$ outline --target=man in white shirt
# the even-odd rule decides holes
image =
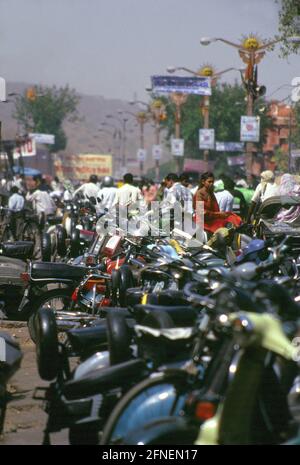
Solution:
[[[48,192],[39,189],[39,182],[38,178],[33,177],[32,185],[33,189],[27,193],[26,198],[29,202],[32,202],[33,209],[39,217],[40,221],[43,216],[46,219],[48,215],[53,215],[56,211],[56,205],[51,197]]]
[[[125,174],[123,180],[124,182],[123,186],[117,189],[115,199],[112,206],[117,206],[117,205],[130,207],[134,203],[143,201],[143,197],[140,188],[133,186],[133,175],[130,173]]]
[[[82,194],[87,200],[91,197],[97,198],[99,190],[98,181],[98,177],[95,175],[91,175],[89,179],[89,182],[83,184],[73,192],[73,199],[78,193],[82,193]]]
[[[12,195],[9,198],[8,202],[8,206],[10,213],[10,223],[14,238],[16,241],[18,238],[20,229],[23,217],[22,213],[24,208],[25,201],[23,196],[19,194],[18,186],[13,186],[10,191]]]
[[[220,211],[225,212],[229,212],[233,211],[233,206],[234,198],[232,194],[227,190],[225,189],[224,182],[221,180],[217,180],[214,184],[214,193],[218,203]]]
[[[98,192],[97,199],[97,210],[101,213],[107,211],[109,211],[112,207],[114,203],[117,191],[117,189],[114,185],[114,181],[112,177],[110,176],[105,176],[102,182],[101,188]]]

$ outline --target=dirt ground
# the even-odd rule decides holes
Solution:
[[[8,404],[3,434],[0,437],[0,445],[41,445],[43,440],[43,431],[46,425],[47,417],[42,408],[42,401],[32,399],[34,391],[37,386],[45,386],[48,384],[41,380],[38,373],[36,363],[35,346],[29,336],[26,323],[22,322],[11,322],[2,320],[0,323],[0,328],[14,337],[20,345],[23,352],[23,357],[20,369],[15,374],[8,384],[8,391],[12,400]],[[51,444],[56,445],[68,445],[68,432],[65,430],[51,435]]]

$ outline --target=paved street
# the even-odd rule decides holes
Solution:
[[[26,323],[10,322],[1,322],[1,329],[15,337],[20,344],[24,355],[21,367],[12,379],[8,387],[12,399],[8,406],[4,428],[4,433],[0,438],[0,445],[38,445],[42,444],[43,436],[43,430],[48,416],[42,411],[42,401],[34,400],[32,397],[36,386],[44,386],[47,384],[41,380],[37,372],[35,354],[35,347],[28,334]],[[67,430],[51,436],[52,444],[57,445],[68,444],[67,435]]]

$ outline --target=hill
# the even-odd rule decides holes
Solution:
[[[90,153],[112,153],[115,159],[121,158],[123,153],[122,140],[118,137],[112,137],[115,130],[112,126],[118,128],[122,128],[122,122],[112,118],[106,118],[106,115],[113,115],[120,119],[123,118],[128,118],[126,125],[126,137],[125,152],[127,169],[135,174],[139,174],[139,165],[136,159],[136,154],[139,147],[140,135],[140,129],[133,115],[126,113],[120,115],[117,111],[129,112],[133,113],[139,110],[138,105],[131,105],[127,102],[121,100],[105,98],[101,96],[84,95],[80,94],[80,101],[78,108],[80,120],[75,123],[65,122],[64,127],[68,141],[66,149],[62,154]],[[8,97],[8,102],[0,102],[0,120],[2,123],[2,139],[14,139],[18,132],[17,121],[13,118],[14,104],[14,97]],[[154,143],[154,130],[152,123],[145,126],[145,146],[148,152],[147,159],[145,165],[145,171],[154,166],[151,153],[152,144]],[[12,82],[7,82],[7,94],[12,92],[22,94],[25,89],[33,85],[32,83]],[[167,148],[164,151],[164,159],[161,163],[171,160]],[[101,122],[105,122],[108,124],[101,127]],[[99,128],[105,129],[105,131],[99,131]]]

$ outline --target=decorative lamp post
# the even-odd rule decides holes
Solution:
[[[155,99],[150,105],[150,111],[152,115],[155,125],[155,143],[156,145],[160,145],[160,123],[166,119],[166,111],[165,113],[166,105],[159,99]],[[159,158],[155,159],[155,177],[158,182],[160,175],[159,162]]]
[[[283,40],[283,38],[276,39],[268,42],[263,42],[253,34],[249,34],[249,36],[244,37],[241,43],[238,44],[222,38],[202,38],[199,42],[203,45],[208,45],[212,42],[220,41],[237,49],[240,57],[247,66],[243,80],[247,93],[247,116],[253,116],[253,107],[254,101],[259,95],[263,95],[266,89],[263,87],[259,87],[257,83],[257,64],[261,61],[265,54],[266,49]],[[254,150],[253,142],[246,142],[246,173],[248,182],[251,183],[252,167],[252,154]],[[286,39],[288,42],[299,43],[300,41],[300,37],[291,37]]]

